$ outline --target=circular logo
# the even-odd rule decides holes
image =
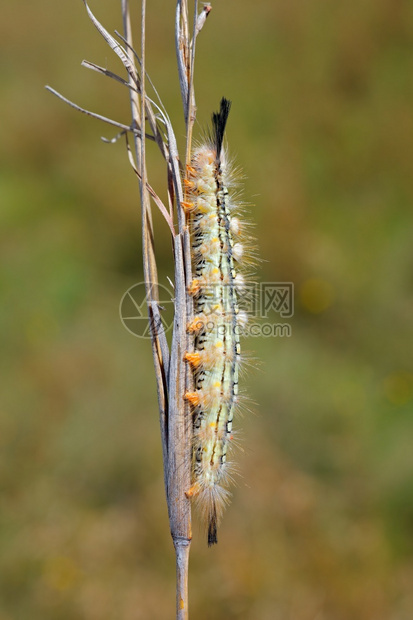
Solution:
[[[151,329],[155,332],[159,333],[168,331],[172,325],[174,307],[173,292],[169,289],[161,284],[155,285],[150,283],[148,286],[157,288],[160,301],[154,302],[157,305],[153,307],[153,312],[148,313],[148,299],[145,283],[141,282],[130,287],[124,294],[120,302],[119,311],[121,321],[125,328],[133,335],[139,338],[151,338]]]

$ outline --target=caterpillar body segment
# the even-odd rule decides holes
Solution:
[[[246,323],[246,314],[238,309],[238,295],[245,285],[243,276],[238,272],[244,254],[243,246],[238,239],[242,225],[238,216],[232,216],[237,207],[231,192],[232,185],[231,170],[223,143],[231,103],[223,97],[219,111],[212,115],[212,130],[206,142],[195,149],[187,169],[185,205],[191,236],[191,247],[194,278],[188,291],[194,298],[194,314],[188,325],[188,331],[194,336],[194,352],[186,354],[185,358],[192,368],[194,379],[194,391],[186,394],[187,400],[191,403],[193,415],[192,485],[186,495],[194,498],[206,520],[209,546],[217,542],[217,528],[225,506],[231,496],[227,488],[231,478],[231,466],[228,462],[227,457],[232,438],[232,423],[238,396],[238,381],[240,358],[239,330]]]

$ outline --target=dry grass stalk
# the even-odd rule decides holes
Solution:
[[[143,262],[160,419],[165,485],[171,533],[176,554],[177,589],[176,594],[176,619],[183,620],[188,619],[188,565],[191,540],[191,504],[185,493],[191,484],[191,413],[183,395],[191,388],[192,376],[183,356],[191,347],[186,329],[188,318],[192,313],[192,301],[186,290],[192,279],[189,235],[182,205],[184,198],[182,172],[190,159],[193,127],[196,110],[193,83],[196,39],[212,7],[206,4],[198,15],[198,0],[194,4],[192,38],[190,35],[187,0],[177,0],[175,18],[175,36],[179,78],[186,129],[186,151],[184,161],[179,156],[175,136],[170,120],[154,87],[150,84],[158,102],[153,101],[147,94],[148,77],[145,70],[146,0],[141,1],[141,41],[139,57],[134,50],[128,0],[121,0],[124,34],[116,33],[122,44],[110,34],[95,17],[85,0],[83,0],[89,17],[96,28],[124,65],[128,76],[127,80],[93,63],[84,60],[82,65],[117,81],[129,89],[132,123],[128,126],[83,109],[48,87],[51,92],[76,109],[120,129],[120,135],[133,134],[134,157],[127,141],[129,159],[139,179],[141,207]],[[159,208],[171,231],[174,251],[175,292],[173,333],[170,352],[162,326],[158,301],[158,281],[152,221],[152,201]],[[164,205],[148,182],[145,152],[146,138],[156,142],[166,162],[168,174],[168,206]]]

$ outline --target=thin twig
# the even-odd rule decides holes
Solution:
[[[186,127],[187,131],[186,136],[186,156],[185,161],[186,165],[189,165],[191,155],[192,137],[192,133],[196,112],[196,106],[194,92],[194,72],[195,54],[196,40],[198,16],[198,0],[194,0],[194,10],[193,33],[192,43],[191,43],[190,48],[191,52],[189,62],[188,89],[188,112],[186,120]]]
[[[207,18],[209,14],[212,9],[212,5],[204,5],[204,7],[202,11],[199,15],[197,19],[196,25],[195,36],[197,36],[205,24]]]
[[[96,64],[86,60],[82,60],[81,66],[92,70],[109,77],[113,79],[130,88],[137,90],[135,85],[132,84],[120,76]]]
[[[185,124],[187,123],[188,113],[189,72],[189,43],[188,20],[188,15],[187,0],[177,0],[175,16],[175,40],[180,88],[184,111]]]
[[[92,22],[111,48],[118,56],[122,62],[133,82],[138,86],[138,75],[133,61],[122,47],[113,36],[108,33],[108,32],[96,18],[90,9],[86,1],[87,0],[83,0],[89,17]]]
[[[149,83],[155,94],[164,113],[166,114],[166,109],[155,86],[147,72],[145,72],[146,79]],[[126,46],[132,53],[139,64],[140,66],[141,62],[140,59],[136,52],[133,48],[131,48],[126,39],[116,30],[115,29],[115,34],[124,42]]]
[[[102,121],[108,124],[126,131],[133,131],[136,135],[140,136],[141,134],[140,130],[134,129],[130,126],[123,124],[83,108],[73,102],[62,95],[58,91],[47,85],[44,87],[50,92],[69,105],[78,111],[84,114],[92,117]],[[155,140],[154,136],[148,135],[145,136],[151,140]]]
[[[167,456],[167,410],[168,406],[167,387],[167,379],[169,372],[169,352],[165,334],[162,329],[156,331],[156,325],[161,326],[157,302],[157,291],[153,292],[153,286],[157,287],[157,277],[156,272],[153,268],[154,262],[152,243],[153,239],[151,223],[149,215],[150,211],[150,206],[147,199],[148,195],[142,180],[141,142],[139,136],[135,135],[134,140],[136,163],[136,168],[140,178],[140,185],[142,212],[142,234],[144,275],[148,305],[148,313],[150,321],[150,331],[157,389],[164,468],[164,475],[165,487],[167,483],[167,474],[166,470]],[[128,0],[122,0],[122,14],[125,37],[130,47],[133,47],[130,17]],[[140,104],[137,92],[129,89],[132,119],[134,126],[141,126]],[[129,72],[129,78],[133,83],[133,78]]]
[[[147,190],[153,199],[169,226],[172,236],[174,237],[176,233],[174,228],[173,221],[171,215],[166,208],[164,204],[152,187],[148,182],[146,185]],[[135,164],[129,144],[128,140],[126,140],[127,144],[127,148],[128,156],[130,163],[135,173],[141,181],[141,176]]]

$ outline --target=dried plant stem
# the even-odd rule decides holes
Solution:
[[[192,42],[190,46],[190,54],[188,59],[189,65],[188,88],[188,111],[186,127],[187,132],[186,141],[186,165],[189,164],[191,155],[192,137],[193,126],[195,121],[196,111],[196,106],[194,92],[194,73],[195,57],[196,35],[196,27],[198,16],[198,1],[194,0],[194,21]]]
[[[176,616],[177,620],[188,620],[188,573],[189,563],[190,541],[182,540],[175,540],[174,543],[176,555]]]
[[[146,37],[146,0],[141,0],[141,35],[140,56],[134,51],[128,0],[121,0],[124,35],[117,35],[122,42],[118,42],[95,17],[88,5],[87,0],[83,0],[89,18],[115,54],[118,56],[127,72],[127,80],[93,63],[83,61],[82,65],[108,77],[127,87],[129,92],[132,122],[131,127],[81,108],[48,86],[48,90],[79,111],[105,122],[122,130],[119,135],[133,133],[134,157],[126,137],[129,160],[139,180],[142,228],[143,266],[160,419],[165,485],[171,534],[176,554],[176,620],[188,620],[188,568],[191,539],[191,503],[186,494],[191,484],[192,421],[189,404],[185,399],[185,393],[193,388],[193,376],[183,356],[193,347],[186,326],[193,313],[192,298],[187,292],[192,280],[190,238],[183,207],[184,197],[182,173],[190,159],[193,127],[196,111],[193,82],[196,39],[212,7],[205,5],[198,16],[198,0],[194,0],[194,15],[192,41],[189,35],[188,0],[177,0],[175,18],[175,36],[179,78],[187,136],[185,158],[179,157],[175,136],[170,120],[155,88],[146,73],[145,41]],[[161,321],[158,291],[158,281],[151,207],[152,198],[168,225],[172,236],[175,282],[174,287],[174,323],[170,352]],[[156,142],[167,165],[168,181],[168,208],[149,184],[146,163],[146,138]],[[155,94],[157,104],[146,94],[147,81]],[[146,134],[146,124],[150,131]]]
[[[189,552],[192,535],[191,530],[191,504],[185,493],[191,482],[191,430],[190,417],[184,397],[187,386],[187,369],[183,360],[187,342],[186,326],[187,322],[187,278],[191,275],[184,266],[184,258],[185,250],[183,246],[185,219],[181,204],[183,198],[177,151],[173,132],[168,130],[168,164],[169,174],[172,178],[171,188],[175,194],[178,222],[178,233],[174,237],[175,287],[175,302],[174,325],[170,359],[167,373],[156,329],[151,329],[153,354],[158,387],[158,396],[164,463],[164,473],[170,526],[176,557],[176,618],[180,620],[188,620],[188,582]],[[147,184],[147,175],[145,157],[145,142],[139,135],[135,135],[135,151],[140,151],[137,159],[140,179],[144,275],[147,290],[148,312],[152,326],[151,316],[157,301],[157,277],[153,238],[152,222]],[[130,90],[133,125],[138,125],[141,129],[145,127],[145,114],[147,114],[145,60],[145,32],[146,0],[142,0],[140,66],[141,70],[139,106],[134,103],[135,92]],[[122,0],[122,4],[125,38],[129,47],[133,48],[130,27],[129,9],[127,0]]]
[[[139,180],[142,214],[142,243],[144,278],[148,303],[148,315],[152,325],[158,325],[159,309],[156,303],[157,299],[157,274],[153,242],[153,235],[148,192],[146,186],[145,140],[141,140],[141,133],[134,133],[134,142],[136,162],[136,170],[138,174]],[[163,457],[165,464],[167,456],[166,438],[167,400],[167,392],[166,373],[169,366],[169,354],[167,345],[163,334],[156,334],[151,328],[151,338],[158,397]],[[132,120],[132,127],[145,127],[145,120],[143,111],[145,108],[145,96],[140,99],[136,88],[129,88]],[[130,49],[133,49],[133,43],[128,0],[122,0],[122,13],[125,39]],[[135,86],[133,78],[129,74],[129,85]],[[164,465],[164,477],[166,485],[166,470]]]

